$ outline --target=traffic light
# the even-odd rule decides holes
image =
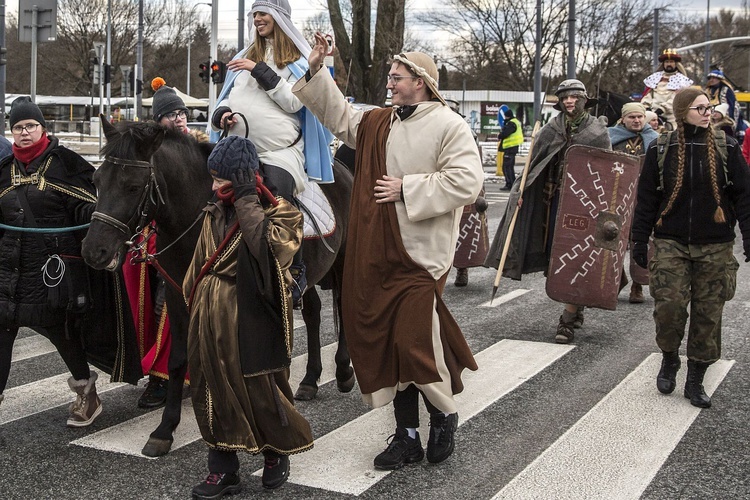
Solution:
[[[210,61],[205,61],[207,62],[201,62],[199,65],[200,71],[199,75],[203,83],[209,83],[210,73],[209,69]]]
[[[211,78],[214,84],[220,84],[225,81],[226,71],[226,64],[221,61],[214,61],[211,65]]]
[[[90,74],[90,79],[92,83],[98,85],[100,80],[100,70],[99,61],[94,52],[92,50],[92,55],[90,55],[89,67],[90,71],[89,76]]]

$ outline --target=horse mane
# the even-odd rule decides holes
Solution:
[[[162,135],[165,141],[181,143],[187,146],[196,141],[191,137],[170,127],[164,126],[152,121],[137,122],[127,121],[123,121],[115,124],[115,129],[119,133],[107,138],[106,144],[102,148],[102,156],[126,157],[127,153],[139,144],[150,143],[157,135]]]

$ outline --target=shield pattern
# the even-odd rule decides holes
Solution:
[[[627,248],[635,201],[640,164],[638,157],[623,153],[580,145],[573,145],[567,151],[545,290],[550,298],[565,303],[611,310],[616,309],[620,278]]]
[[[464,206],[459,226],[459,232],[453,264],[455,268],[465,268],[482,266],[489,250],[489,243],[486,213],[486,203],[484,200],[484,189],[481,190],[478,200],[483,203],[482,210],[477,209],[477,202]]]

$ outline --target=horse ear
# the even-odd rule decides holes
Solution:
[[[110,140],[118,134],[116,129],[106,118],[103,114],[100,114],[100,123],[102,126],[105,137]]]
[[[155,133],[149,135],[146,139],[144,144],[147,152],[147,157],[149,158],[158,150],[161,145],[166,134],[166,129],[162,127],[155,127]]]

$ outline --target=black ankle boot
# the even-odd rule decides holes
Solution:
[[[690,399],[690,403],[694,406],[702,408],[707,408],[711,407],[711,399],[705,392],[702,383],[709,364],[690,360],[688,360],[688,370],[686,383],[684,391],[684,396]]]
[[[657,389],[663,394],[671,394],[674,390],[676,386],[676,375],[681,366],[681,361],[678,352],[663,352],[663,357],[660,371],[657,376]]]

